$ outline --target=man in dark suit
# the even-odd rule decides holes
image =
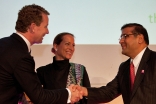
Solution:
[[[149,43],[148,34],[146,30],[142,25],[135,23],[128,23],[130,24],[125,24],[121,29],[122,33],[120,37],[119,42],[121,44],[122,50],[122,54],[127,55],[125,56],[131,57],[126,61],[120,64],[119,70],[115,78],[105,86],[103,86],[99,88],[81,88],[78,90],[83,90],[85,96],[89,97],[88,98],[88,104],[95,104],[104,102],[108,102],[120,95],[122,95],[124,104],[156,104],[156,56],[156,52],[153,51],[148,48]],[[130,62],[133,62],[132,66],[130,68]],[[132,71],[133,69],[133,73],[131,73]],[[134,74],[133,75],[133,76],[130,75]]]
[[[16,33],[13,33],[11,36],[0,39],[0,92],[0,104],[18,104],[20,98],[23,94],[23,92],[25,92],[34,104],[62,104],[67,103],[67,100],[71,100],[71,102],[77,102],[78,99],[79,101],[79,95],[78,91],[72,91],[72,86],[66,89],[54,90],[53,91],[47,90],[42,89],[42,88],[41,84],[35,72],[35,63],[33,58],[30,54],[30,46],[36,43],[41,43],[44,36],[49,33],[48,28],[48,18],[49,12],[42,7],[34,4],[30,5],[25,6],[19,11],[15,29],[16,29]]]

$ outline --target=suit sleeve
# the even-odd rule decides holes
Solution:
[[[88,104],[93,103],[104,103],[108,102],[112,100],[121,94],[119,81],[122,73],[123,71],[120,70],[120,67],[118,73],[114,79],[105,86],[104,86],[97,88],[93,88],[93,87],[91,88],[87,88],[88,92]],[[121,68],[121,65],[120,66]]]
[[[112,100],[116,97],[118,96],[119,92],[118,86],[118,82],[116,81],[117,79],[116,78],[114,79],[109,83],[108,82],[107,86],[103,86],[99,88],[87,88],[88,92],[88,102],[92,102],[93,104],[93,102],[98,103],[104,103],[108,102]]]
[[[60,104],[67,103],[68,95],[68,93],[66,89],[53,90],[49,90],[43,89],[40,82],[34,69],[35,69],[35,64],[33,58],[29,55],[24,56],[21,60],[20,59],[17,65],[16,66],[14,73],[14,75],[20,86],[21,86],[25,93],[26,93],[33,103],[38,104],[55,104],[59,103]]]

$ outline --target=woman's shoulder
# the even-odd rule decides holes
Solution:
[[[51,69],[52,65],[51,63],[43,66],[38,67],[36,70],[37,72],[41,72]]]

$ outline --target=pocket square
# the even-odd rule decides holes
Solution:
[[[141,73],[144,74],[144,70],[141,70]]]

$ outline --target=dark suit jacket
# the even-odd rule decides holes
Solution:
[[[133,90],[131,93],[130,88],[129,71],[130,63],[130,59],[129,59],[121,64],[119,68],[119,70],[117,76],[110,82],[107,85],[100,88],[88,88],[88,95],[89,93],[88,100],[89,104],[97,104],[92,102],[106,102],[110,101],[119,95],[122,94],[124,104],[156,104],[156,53],[148,49],[150,48],[147,48],[144,53],[140,63],[138,69],[135,79]],[[144,74],[143,72],[144,69]]]
[[[60,104],[67,102],[68,94],[67,90],[66,89],[54,90],[56,91],[44,90],[41,86],[41,84],[35,72],[35,65],[33,57],[29,54],[27,46],[23,39],[15,33],[8,37],[0,39],[0,85],[0,104],[17,104],[19,99],[19,95],[24,92],[28,95],[32,102],[33,102],[36,104],[55,104],[56,102]]]

